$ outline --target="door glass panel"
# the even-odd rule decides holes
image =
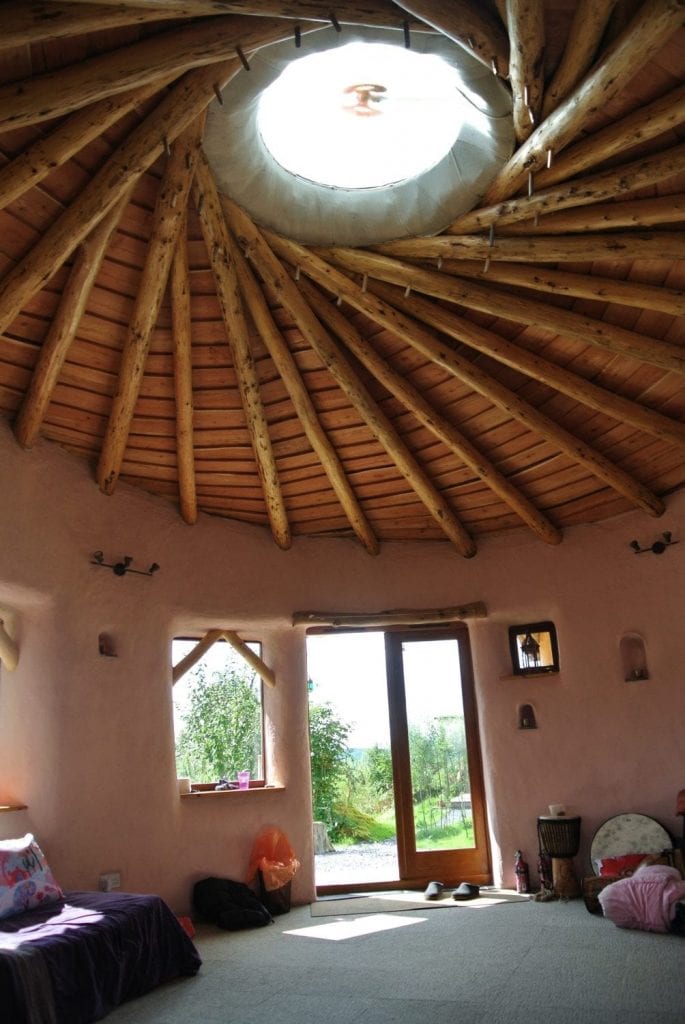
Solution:
[[[475,847],[467,753],[458,641],[454,639],[408,641],[402,644],[402,655],[409,747],[412,800],[416,851],[423,851],[471,849]]]
[[[307,664],[309,697],[310,743],[312,759],[312,793],[314,806],[315,880],[317,886],[393,881],[399,878],[386,674],[384,635],[378,632],[312,635],[307,638]]]

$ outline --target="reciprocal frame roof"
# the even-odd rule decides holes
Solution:
[[[101,3],[0,0],[0,409],[26,450],[41,436],[92,463],[95,483],[108,494],[123,480],[176,503],[189,524],[202,512],[264,526],[283,549],[297,536],[355,536],[372,553],[385,540],[447,539],[468,558],[484,535],[525,527],[552,545],[569,525],[596,521],[637,507],[659,517],[671,493],[685,484],[685,142],[685,0],[342,0],[332,3],[315,0],[122,0]],[[436,236],[403,238],[363,247],[303,245],[257,223],[219,189],[202,147],[207,110],[234,75],[249,75],[249,56],[264,45],[320,29],[322,25],[394,28],[402,46],[417,32],[440,32],[470,51],[511,89],[516,148],[478,203]]]

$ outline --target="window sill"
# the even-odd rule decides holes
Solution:
[[[247,789],[233,789],[219,790],[207,788],[194,790],[189,793],[180,794],[181,800],[187,800],[196,798],[245,796],[249,794],[262,793],[267,793],[279,791],[284,791],[285,787],[278,785],[252,785]]]

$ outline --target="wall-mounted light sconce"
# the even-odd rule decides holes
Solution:
[[[637,554],[651,551],[652,553],[659,554],[663,553],[668,546],[678,543],[678,541],[673,541],[671,532],[667,531],[662,534],[662,538],[655,541],[651,546],[642,548],[637,540],[630,541],[630,546]]]
[[[125,556],[120,562],[114,563],[107,563],[104,559],[104,555],[102,551],[97,551],[93,553],[91,564],[93,564],[112,569],[115,575],[122,576],[131,573],[149,576],[153,575],[159,570],[160,566],[154,561],[147,570],[132,569],[131,566],[133,560],[132,556]]]

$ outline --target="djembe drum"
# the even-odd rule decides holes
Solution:
[[[573,898],[580,895],[580,886],[573,865],[573,858],[577,855],[580,842],[580,830],[581,818],[577,816],[572,817],[558,816],[544,816],[538,818],[538,832],[540,847],[552,858],[552,868],[553,888],[556,894],[563,898]]]

